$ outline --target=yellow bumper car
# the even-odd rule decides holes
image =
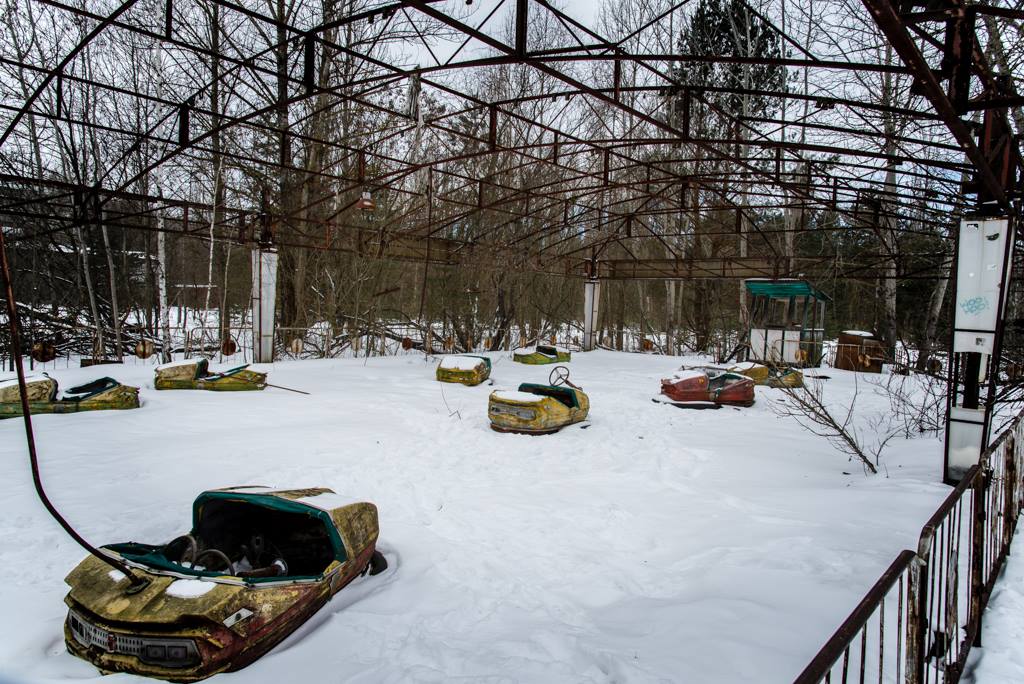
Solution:
[[[436,372],[436,379],[441,382],[458,383],[470,386],[478,385],[489,378],[491,370],[491,362],[489,358],[481,356],[465,355],[451,355],[443,358],[438,365]]]
[[[31,414],[52,413],[71,413],[83,411],[131,409],[139,408],[139,389],[121,384],[112,378],[106,377],[66,390],[58,396],[58,381],[48,377],[26,379],[26,392]],[[22,415],[21,394],[16,380],[10,380],[0,383],[0,418],[8,418]]]
[[[537,435],[554,433],[569,425],[585,421],[589,412],[589,396],[569,381],[569,370],[563,366],[557,366],[551,373],[548,385],[524,383],[515,391],[499,390],[492,392],[489,398],[488,413],[491,428],[495,431]]]
[[[93,664],[103,673],[122,672],[180,682],[194,682],[220,672],[241,669],[257,659],[298,628],[357,577],[386,570],[387,560],[375,549],[378,536],[377,508],[371,503],[348,500],[324,488],[276,491],[257,486],[205,491],[194,501],[192,531],[160,546],[130,542],[104,546],[101,551],[126,563],[145,582],[132,583],[126,576],[90,554],[65,579],[70,588],[65,601],[69,609],[63,630],[67,651]]]
[[[708,367],[717,370],[722,370],[743,375],[753,380],[756,385],[771,387],[789,387],[798,388],[803,386],[803,375],[800,370],[792,367],[770,366],[754,362],[748,361],[735,364],[724,368]]]
[[[250,370],[247,365],[238,367],[217,373],[210,373],[208,359],[198,358],[173,362],[156,367],[154,385],[157,390],[175,390],[242,391],[263,390],[266,386],[267,374]]]

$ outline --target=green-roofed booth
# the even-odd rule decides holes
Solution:
[[[804,279],[749,279],[744,281],[745,288],[751,296],[748,360],[779,365],[815,367],[820,365],[823,353],[825,305],[830,298]]]

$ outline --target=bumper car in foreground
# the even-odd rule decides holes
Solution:
[[[139,408],[139,389],[121,384],[112,378],[106,377],[65,390],[58,399],[58,382],[50,377],[27,378],[26,386],[29,409],[32,414],[47,413],[71,413],[83,411]],[[16,380],[0,382],[0,418],[22,416],[21,394]]]
[[[69,608],[65,626],[65,642],[69,652],[92,663],[104,673],[123,672],[187,683],[249,665],[300,626],[357,576],[382,572],[388,565],[376,548],[378,533],[377,509],[372,503],[347,501],[328,489],[272,490],[257,486],[203,492],[194,502],[192,532],[160,546],[131,542],[104,546],[102,551],[121,559],[149,582],[140,591],[128,591],[129,579],[92,555],[86,558],[65,578],[70,590],[65,600]]]
[[[549,385],[522,383],[516,391],[496,390],[490,394],[488,410],[491,428],[496,431],[538,435],[554,433],[566,426],[583,421],[587,418],[589,410],[589,398],[580,388],[569,381],[569,370],[563,366],[557,366],[549,376]]]
[[[566,349],[552,345],[539,345],[534,348],[522,348],[518,349],[513,352],[513,360],[520,363],[535,365],[543,365],[571,361],[571,352]]]
[[[154,387],[159,390],[191,389],[215,391],[245,391],[265,389],[267,374],[249,370],[248,364],[218,373],[209,373],[208,359],[198,358],[168,363],[156,367]]]
[[[491,369],[491,362],[489,358],[481,356],[463,355],[454,355],[443,358],[436,369],[436,379],[442,382],[459,383],[469,386],[478,385],[489,378]]]
[[[717,408],[723,405],[742,406],[748,407],[754,404],[754,382],[751,378],[732,372],[718,372],[707,370],[682,370],[669,377],[661,380],[661,395],[665,398],[656,398],[655,402],[668,403],[685,408]]]

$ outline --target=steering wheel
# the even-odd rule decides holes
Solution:
[[[173,551],[174,547],[180,543],[184,543],[185,547],[175,561],[183,565],[186,561],[194,566],[198,551],[198,546],[197,542],[193,536],[189,534],[185,534],[174,539],[163,547],[168,551]]]
[[[549,375],[549,385],[556,386],[566,385],[578,389],[580,388],[569,380],[570,372],[566,366],[562,365],[559,365],[554,367]]]
[[[211,555],[223,562],[228,575],[234,576],[236,574],[234,566],[229,557],[224,552],[214,548],[210,548],[202,551],[196,556],[191,566],[193,569],[200,559],[208,555]]]

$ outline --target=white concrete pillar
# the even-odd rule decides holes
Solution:
[[[585,281],[585,297],[584,328],[583,347],[584,351],[590,351],[596,348],[597,342],[597,333],[595,329],[598,317],[600,294],[600,281],[594,279]]]
[[[257,363],[269,363],[273,361],[276,288],[278,253],[274,247],[258,246],[252,252],[252,304],[253,360]]]

